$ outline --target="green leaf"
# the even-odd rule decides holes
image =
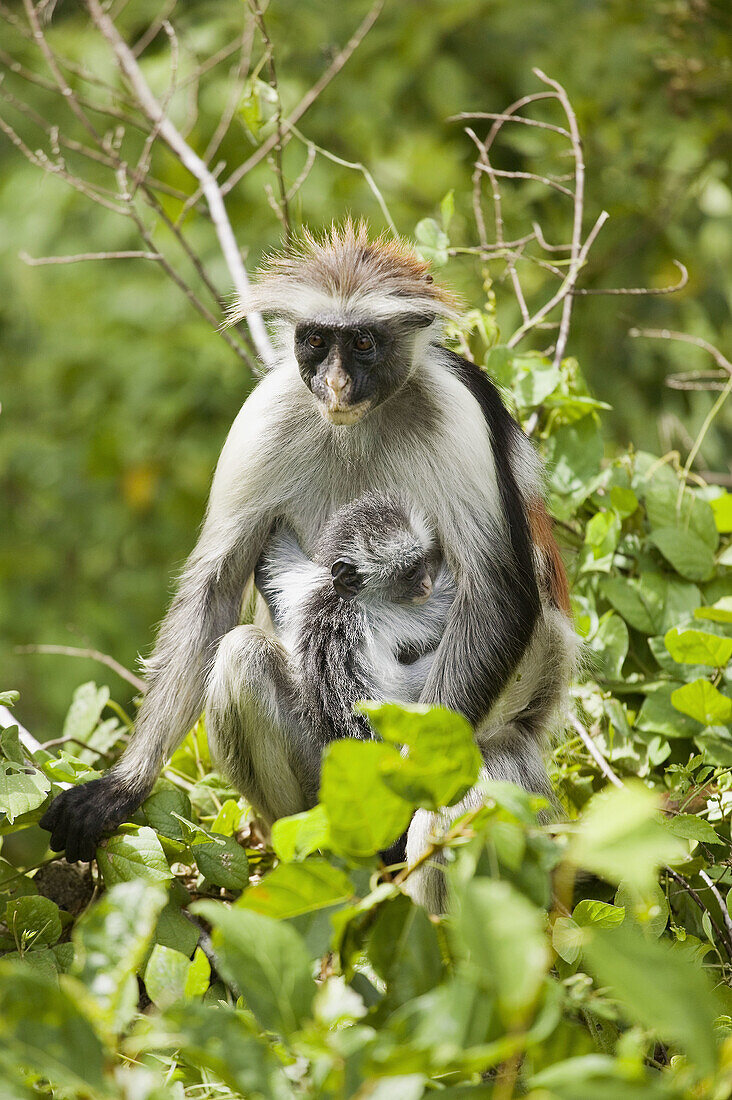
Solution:
[[[674,628],[666,633],[664,640],[667,650],[676,662],[709,666],[719,668],[726,666],[732,656],[732,639],[694,629],[684,629]]]
[[[587,645],[592,654],[592,670],[607,680],[621,680],[623,665],[629,649],[629,632],[624,620],[616,613],[608,612],[600,619],[597,629]]]
[[[570,495],[576,500],[583,499],[592,492],[592,480],[599,471],[603,453],[603,442],[595,416],[585,416],[578,422],[560,427],[546,442],[546,456],[550,474],[550,484],[554,492],[563,495]]]
[[[238,803],[232,799],[227,799],[223,804],[211,826],[211,832],[229,836],[233,835],[234,831],[238,827],[242,814],[242,810]]]
[[[382,739],[396,746],[407,748],[407,755],[392,753],[383,756],[380,772],[388,786],[408,802],[435,810],[458,801],[474,785],[483,762],[472,728],[464,717],[442,707],[418,705],[404,706],[391,703],[365,703],[360,707]]]
[[[714,573],[714,553],[707,542],[691,531],[669,526],[654,529],[649,537],[651,541],[678,573],[692,581],[707,581]]]
[[[649,635],[663,634],[685,617],[690,617],[702,599],[696,586],[654,572],[644,573],[638,581],[620,577],[604,578],[600,585],[602,593],[632,628]]]
[[[19,764],[7,759],[0,759],[0,812],[4,813],[11,825],[19,817],[36,809],[43,804],[51,787],[51,782],[44,774],[27,763]]]
[[[387,984],[387,995],[391,1003],[403,1004],[433,989],[443,977],[444,969],[436,928],[424,910],[403,894],[385,902],[378,910],[368,942],[368,957],[376,972]]]
[[[211,965],[204,951],[198,946],[187,970],[183,992],[185,998],[190,999],[204,995],[209,988],[211,975]]]
[[[5,911],[4,920],[10,933],[21,948],[26,949],[43,945],[52,945],[58,940],[62,932],[62,926],[59,914],[59,907],[53,901],[41,896],[22,896],[8,902]]]
[[[113,885],[76,925],[73,935],[75,950],[73,971],[98,1004],[107,1025],[119,1032],[126,1027],[137,1008],[138,992],[135,975],[152,940],[158,918],[168,898],[163,886],[137,878]]]
[[[657,938],[662,935],[665,930],[670,914],[669,906],[663,889],[656,880],[640,890],[626,882],[621,882],[615,896],[615,905],[624,908],[629,919],[635,922],[643,932]]]
[[[672,862],[683,854],[683,845],[666,830],[658,817],[657,798],[641,783],[630,783],[622,788],[610,787],[593,796],[588,803],[570,838],[568,857],[575,865],[591,871],[616,883],[625,880],[641,889],[655,879],[658,867],[666,862]]]
[[[180,841],[185,841],[183,824],[172,814],[176,814],[189,821],[191,817],[191,805],[188,796],[181,790],[171,785],[167,785],[162,789],[158,790],[145,800],[142,806],[142,812],[147,822],[156,832],[169,839]]]
[[[625,910],[622,906],[614,905],[591,899],[583,899],[575,907],[572,914],[574,921],[581,927],[597,927],[610,928],[619,926],[623,923],[625,916]]]
[[[575,922],[573,918],[560,916],[556,918],[552,930],[552,945],[556,953],[566,962],[570,965],[574,965],[580,957],[585,938],[582,928]]]
[[[415,228],[415,234],[417,245],[417,250],[425,260],[429,261],[436,267],[444,266],[448,261],[449,257],[448,253],[449,239],[446,233],[433,218],[427,218],[420,221]]]
[[[242,895],[237,904],[243,907],[278,919],[289,918],[331,906],[349,900],[355,893],[348,874],[322,859],[313,858],[301,863],[281,863],[258,883],[249,887]]]
[[[514,356],[513,366],[516,373],[513,388],[517,403],[521,408],[528,409],[541,405],[560,383],[561,373],[559,367],[555,367],[551,361],[540,355],[528,353]]]
[[[35,1073],[47,1078],[56,1088],[65,1086],[96,1097],[111,1096],[111,1083],[105,1074],[105,1057],[101,1043],[73,984],[58,985],[58,979],[44,976],[22,961],[0,960],[0,1060],[6,1055],[18,1063],[33,1067]]]
[[[732,596],[727,597],[723,597],[710,606],[699,607],[694,610],[694,614],[695,618],[708,620],[723,623],[732,623]]]
[[[20,742],[19,733],[19,728],[16,724],[0,729],[0,754],[12,762],[21,765],[25,765],[25,756]]]
[[[144,980],[147,993],[157,1008],[164,1010],[184,997],[186,982],[191,963],[186,956],[175,950],[156,944],[153,948],[145,969]]]
[[[709,501],[714,517],[714,519],[717,530],[722,533],[728,533],[732,532],[732,493],[726,492],[724,494]]]
[[[245,849],[231,836],[218,835],[210,840],[198,839],[190,847],[199,870],[211,883],[229,890],[241,890],[249,883],[249,867]]]
[[[638,507],[639,502],[637,497],[633,490],[616,485],[611,487],[610,492],[610,504],[614,511],[623,519],[627,518],[635,512]]]
[[[718,545],[718,535],[711,506],[695,492],[684,487],[675,472],[665,463],[659,465],[657,460],[648,456],[639,455],[636,461],[637,468],[641,468],[648,463],[647,470],[639,479],[636,487],[643,497],[647,516],[653,530],[668,528],[680,534],[690,533],[705,544],[712,553]]]
[[[698,726],[687,716],[680,713],[674,706],[671,700],[673,693],[679,685],[674,683],[663,683],[647,695],[635,724],[637,729],[663,734],[666,738],[691,738],[698,732]]]
[[[330,826],[326,809],[321,803],[311,809],[298,814],[277,820],[273,825],[271,831],[272,845],[276,854],[280,860],[289,861],[303,859],[320,848],[328,848],[330,839]]]
[[[723,694],[707,680],[698,679],[677,689],[671,694],[671,700],[674,707],[681,712],[688,715],[704,725],[712,725],[729,722],[732,717],[732,700]]]
[[[534,906],[508,882],[480,878],[470,881],[460,895],[455,931],[457,949],[467,948],[471,966],[479,970],[482,978],[495,993],[503,1021],[509,1028],[520,1024],[536,1001],[550,962],[550,955],[545,933],[543,912]]]
[[[229,909],[214,901],[198,901],[192,907],[194,912],[201,915],[214,926],[213,940],[221,959],[222,973],[238,987],[249,1009],[253,1012],[262,1028],[287,1036],[302,1026],[309,1015],[316,986],[311,974],[310,956],[302,939],[291,925],[236,906]]]
[[[445,195],[441,201],[440,206],[440,212],[443,230],[447,233],[455,211],[454,190],[450,190]]]
[[[65,719],[62,736],[76,739],[85,742],[96,727],[102,712],[108,701],[110,696],[109,688],[105,686],[99,687],[93,682],[88,682],[78,687],[74,693],[71,705]]]
[[[119,833],[97,849],[97,860],[106,886],[109,887],[117,883],[143,879],[153,882],[167,882],[173,877],[159,840],[153,829],[148,827],[135,827],[135,832]]]
[[[0,705],[8,707],[13,707],[18,701],[20,697],[20,693],[14,690],[8,691],[0,692]]]
[[[611,931],[597,929],[584,950],[591,971],[621,1003],[629,1019],[653,1030],[661,1040],[674,1041],[687,1053],[690,1063],[704,1073],[712,1073],[717,1063],[717,1051],[714,1036],[714,1023],[719,1011],[708,980],[699,968],[679,955],[664,940],[651,940],[628,926]]]
[[[321,778],[320,799],[326,810],[330,824],[331,843],[334,849],[357,859],[370,856],[392,844],[406,829],[412,816],[412,805],[399,796],[385,781],[383,771],[388,761],[400,759],[396,750],[385,743],[342,740],[331,743],[324,755]]]
[[[666,823],[668,829],[674,836],[703,843],[720,844],[725,843],[708,821],[695,815],[689,814],[679,814],[669,818]]]

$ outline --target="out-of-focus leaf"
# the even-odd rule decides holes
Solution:
[[[694,610],[694,616],[698,619],[704,619],[724,623],[732,623],[732,596],[727,597],[723,597],[710,606],[699,607]]]
[[[647,572],[637,581],[619,577],[604,578],[601,584],[602,593],[631,627],[645,634],[664,634],[686,616],[690,616],[701,601],[699,590],[695,586],[661,574]]]
[[[101,1042],[78,996],[75,985],[60,986],[56,977],[47,977],[21,961],[1,960],[0,968],[0,1065],[5,1055],[16,1063],[28,1065],[57,1086],[66,1086],[100,1098],[111,1095],[111,1082],[106,1074],[106,1060]]]
[[[708,543],[691,531],[686,531],[674,526],[655,528],[650,535],[650,539],[666,559],[680,575],[694,581],[703,581],[709,579],[714,571],[714,554]]]
[[[76,739],[82,742],[86,741],[97,725],[103,710],[109,700],[110,694],[109,689],[105,686],[99,687],[93,682],[88,682],[78,687],[74,693],[71,705],[65,719],[62,736]]]
[[[330,827],[326,808],[319,802],[315,807],[301,813],[277,820],[272,826],[272,844],[275,852],[280,860],[288,861],[303,859],[318,849],[329,845]]]
[[[568,856],[577,865],[617,883],[626,880],[640,889],[654,880],[659,865],[679,859],[683,852],[683,845],[665,828],[658,816],[658,804],[654,795],[642,785],[635,783],[619,788],[609,787],[593,796],[571,835]]]
[[[353,896],[354,890],[348,874],[322,859],[313,858],[301,863],[281,863],[257,883],[249,887],[242,895],[238,903],[242,907],[279,919],[289,918],[346,901]]]
[[[146,966],[144,975],[145,987],[150,998],[159,1009],[163,1010],[183,998],[188,974],[191,964],[189,959],[178,951],[156,944],[153,948]]]
[[[651,940],[627,926],[620,929],[594,931],[585,948],[585,955],[591,971],[596,974],[602,984],[608,986],[621,1003],[628,1018],[653,1030],[660,1039],[677,1043],[686,1053],[691,1063],[703,1073],[711,1073],[717,1062],[717,1051],[714,1036],[714,1021],[719,1012],[710,984],[699,968],[677,955],[665,941]]]
[[[76,925],[73,936],[75,951],[73,971],[97,1002],[108,1025],[119,1032],[128,1024],[137,1006],[138,992],[135,975],[151,942],[158,917],[166,903],[167,895],[162,885],[138,878],[113,885]]]
[[[435,809],[458,801],[477,780],[482,761],[472,728],[465,718],[442,707],[418,705],[402,706],[391,703],[365,703],[361,708],[382,739],[394,745],[407,747],[407,754],[384,754],[380,767],[380,772],[388,786],[408,802]]]
[[[334,849],[356,858],[368,857],[389,846],[406,829],[412,815],[413,806],[387,785],[383,772],[389,761],[400,761],[399,754],[391,745],[375,742],[342,740],[331,743],[324,756],[321,778],[320,799],[327,812],[330,825],[330,841]]]
[[[543,913],[507,882],[480,878],[468,883],[461,893],[455,928],[457,950],[467,949],[471,966],[479,968],[482,978],[495,992],[500,1011],[505,1023],[509,1027],[518,1023],[535,1003],[550,961]]]
[[[309,954],[302,939],[290,925],[237,906],[227,909],[223,904],[210,901],[198,901],[192,907],[193,911],[201,915],[214,926],[213,941],[221,960],[221,969],[225,976],[236,984],[246,1003],[264,1029],[275,1031],[285,1036],[302,1026],[309,1013],[315,988]]]

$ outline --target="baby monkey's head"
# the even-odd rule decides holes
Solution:
[[[437,555],[432,534],[423,518],[394,498],[374,493],[360,498],[341,508],[331,517],[322,534],[317,553],[318,560],[330,570],[335,591],[344,601],[359,597],[406,603],[423,603],[430,597],[437,563]]]

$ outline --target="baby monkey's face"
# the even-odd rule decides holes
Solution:
[[[379,561],[362,561],[357,563],[344,557],[337,560],[331,567],[334,589],[341,598],[348,600],[358,596],[368,597],[401,603],[422,604],[430,598],[433,586],[431,563],[425,554],[421,553],[417,556],[413,555],[406,561],[400,563]]]

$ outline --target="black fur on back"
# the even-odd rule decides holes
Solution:
[[[541,610],[540,598],[534,564],[532,544],[525,505],[513,472],[512,464],[522,432],[505,407],[496,386],[480,368],[452,351],[442,349],[449,369],[469,391],[478,403],[489,429],[494,453],[496,474],[503,512],[508,528],[510,553],[486,560],[484,568],[490,572],[495,616],[502,624],[500,645],[491,650],[491,662],[484,662],[483,682],[475,685],[469,719],[476,723],[486,715],[521,658],[530,640]],[[486,545],[491,546],[491,533],[486,531]]]

